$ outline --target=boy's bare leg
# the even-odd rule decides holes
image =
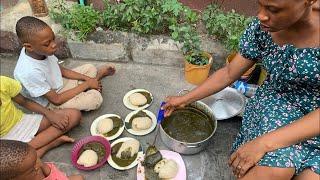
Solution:
[[[52,141],[48,144],[36,150],[38,157],[41,158],[47,151],[56,147],[62,144],[70,142],[70,143],[75,141],[73,140],[75,139],[68,137],[70,136],[63,135],[59,137]]]
[[[46,118],[44,117],[42,120],[38,133],[29,143],[30,145],[36,149],[38,149],[48,144],[52,141],[56,139],[69,130],[79,124],[81,118],[81,114],[80,111],[73,109],[64,109],[60,110],[54,110],[58,113],[61,113],[66,114],[69,118],[69,124],[65,132],[52,126],[51,125],[50,121]]]
[[[115,67],[112,65],[105,65],[100,67],[99,67],[96,77],[99,81],[100,80],[105,77],[108,76],[112,76],[115,72]]]
[[[69,180],[84,180],[84,177],[81,175],[70,175],[72,176],[68,176]]]

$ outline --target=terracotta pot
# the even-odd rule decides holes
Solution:
[[[28,0],[28,1],[30,5],[34,16],[39,17],[43,17],[48,15],[48,10],[45,0]]]
[[[209,63],[206,65],[200,66],[198,65],[194,65],[185,60],[185,78],[187,81],[188,82],[195,85],[198,85],[205,81],[208,77],[210,69],[212,62],[212,57],[209,53],[205,52],[202,52],[204,56],[208,57],[209,59]]]

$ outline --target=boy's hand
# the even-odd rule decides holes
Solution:
[[[47,117],[50,122],[51,122],[52,126],[56,127],[56,128],[61,130],[62,131],[66,131],[69,124],[69,117],[66,115],[61,114],[53,112],[49,114],[48,113]]]
[[[87,80],[86,83],[88,83],[89,88],[91,89],[95,89],[99,91],[100,93],[102,89],[102,86],[101,82],[94,78],[91,78]]]

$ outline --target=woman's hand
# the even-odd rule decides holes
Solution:
[[[232,154],[229,160],[229,166],[231,166],[234,174],[237,178],[240,178],[244,176],[250,168],[256,165],[259,161],[265,154],[267,152],[267,148],[265,144],[261,141],[259,137],[255,139],[246,143],[239,148]]]
[[[186,104],[185,99],[184,101],[184,96],[170,96],[166,98],[166,101],[165,105],[162,106],[162,109],[165,110],[164,116],[166,117],[171,115],[171,114],[176,108],[180,107],[184,107]]]

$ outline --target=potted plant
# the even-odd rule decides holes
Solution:
[[[212,64],[212,56],[208,53],[200,50],[200,39],[198,34],[195,29],[194,25],[187,23],[172,25],[169,27],[172,31],[171,36],[173,40],[183,43],[182,50],[185,57],[185,77],[188,82],[192,84],[198,85],[205,81],[209,74],[210,68]]]
[[[219,39],[224,45],[229,52],[229,54],[226,59],[226,64],[230,63],[233,60],[239,49],[239,42],[242,35],[248,24],[252,21],[252,17],[246,17],[237,13],[233,10],[229,12],[225,12],[221,10],[219,5],[215,4],[210,4],[206,9],[203,14],[202,18],[205,24],[207,30],[209,34],[213,35]],[[247,71],[242,75],[241,79],[248,79],[255,68],[255,65]]]

